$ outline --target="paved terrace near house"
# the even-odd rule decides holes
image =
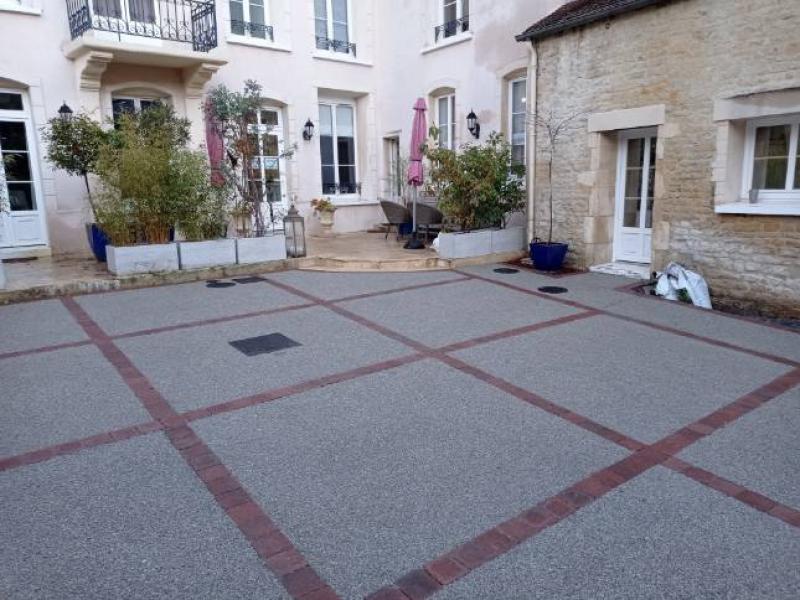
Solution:
[[[490,265],[453,271],[359,274],[287,271],[210,288],[202,282],[0,306],[0,540],[0,597],[7,599],[335,599],[467,599],[676,598],[797,599],[800,592],[800,334],[635,295],[618,289],[629,281],[596,273],[554,279],[527,272],[497,274]],[[569,292],[553,297],[537,291],[543,285],[565,286]]]

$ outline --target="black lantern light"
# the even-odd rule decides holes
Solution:
[[[304,218],[299,214],[293,202],[283,221],[287,256],[290,258],[297,258],[306,256],[306,248],[304,226]]]
[[[467,121],[468,129],[473,136],[477,139],[480,137],[480,125],[477,116],[472,109],[467,116]]]
[[[309,118],[304,126],[303,135],[304,140],[309,141],[313,138],[314,132],[314,124]]]
[[[65,122],[69,122],[73,116],[73,112],[71,108],[64,101],[58,111],[59,118]]]

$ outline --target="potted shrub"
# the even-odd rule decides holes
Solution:
[[[91,214],[91,222],[86,224],[87,236],[90,247],[96,259],[101,262],[106,262],[106,248],[108,238],[96,222],[96,208],[90,187],[89,174],[95,173],[97,161],[101,150],[107,139],[108,135],[101,125],[86,114],[82,113],[72,116],[61,116],[50,119],[43,129],[43,140],[45,144],[47,160],[57,169],[62,170],[72,175],[83,177]]]
[[[176,226],[192,237],[219,236],[224,226],[219,217],[218,191],[212,188],[204,154],[188,150],[189,121],[177,117],[170,106],[157,106],[136,115],[123,115],[101,150],[97,163],[97,171],[104,189],[95,206],[97,220],[112,242],[107,248],[109,270],[118,275],[179,269],[178,246],[172,242]]]
[[[530,256],[535,268],[544,271],[557,271],[562,268],[568,251],[568,244],[561,242],[553,242],[554,203],[553,198],[553,167],[558,143],[561,136],[571,121],[575,119],[578,115],[572,115],[560,120],[556,119],[551,112],[548,118],[541,118],[537,117],[536,122],[546,133],[548,148],[548,196],[549,204],[548,235],[546,243],[536,238],[530,243]]]
[[[237,236],[236,243],[239,263],[243,264],[282,259],[286,257],[285,240],[282,232],[284,208],[280,202],[273,202],[265,193],[267,182],[254,177],[249,166],[261,160],[261,153],[258,146],[258,136],[254,134],[257,113],[264,105],[261,86],[255,81],[247,80],[242,91],[233,91],[222,85],[215,87],[210,93],[205,106],[206,134],[213,174],[227,182],[232,197],[234,226]],[[280,158],[291,156],[297,145],[280,149]],[[269,127],[262,123],[260,133]]]
[[[467,145],[458,153],[445,148],[426,149],[426,154],[431,162],[430,176],[431,188],[439,199],[439,206],[451,228],[457,231],[442,232],[438,238],[438,253],[445,258],[461,258],[518,251],[525,247],[524,227],[507,227],[507,219],[509,215],[522,209],[526,200],[521,173],[522,167],[513,163],[511,148],[501,135],[493,132],[484,144]]]
[[[319,218],[323,236],[331,236],[334,223],[334,216],[336,209],[330,198],[316,198],[311,200],[311,203],[314,213]]]

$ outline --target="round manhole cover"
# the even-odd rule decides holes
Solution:
[[[538,291],[549,294],[560,294],[567,293],[568,289],[563,287],[553,286],[544,286],[539,288],[538,287]]]
[[[235,286],[236,284],[232,282],[226,282],[214,280],[209,280],[206,285],[207,288],[226,288]]]
[[[504,267],[499,267],[501,268],[496,268],[495,267],[494,272],[500,274],[514,274],[519,272],[519,270],[514,268]]]

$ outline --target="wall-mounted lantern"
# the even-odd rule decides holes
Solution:
[[[480,125],[477,117],[475,113],[471,110],[467,117],[467,123],[468,129],[473,136],[477,139],[480,137]]]
[[[69,122],[73,116],[73,112],[71,108],[64,101],[59,109],[58,114],[60,119],[65,122]]]
[[[290,258],[297,258],[306,256],[306,248],[304,226],[304,218],[299,214],[293,202],[283,221],[287,256]]]
[[[314,125],[312,121],[308,119],[304,127],[303,134],[303,138],[305,141],[309,141],[313,138],[314,132]]]

